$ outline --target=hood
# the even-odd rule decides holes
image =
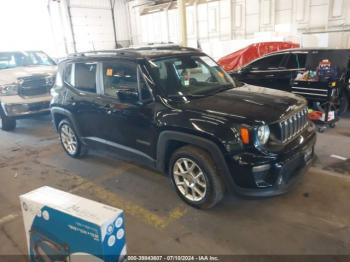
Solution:
[[[18,67],[0,70],[0,85],[6,84],[10,84],[14,83],[19,79],[24,77],[35,76],[46,76],[55,75],[57,67],[55,66],[27,66],[23,67]]]
[[[268,124],[278,121],[293,111],[303,107],[306,105],[306,100],[299,96],[286,92],[260,87],[249,85],[245,85],[238,88],[234,88],[214,95],[201,98],[193,99],[185,103],[178,105],[183,110],[197,111],[198,112],[233,119],[237,122],[254,125],[263,123]]]

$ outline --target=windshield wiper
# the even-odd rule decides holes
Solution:
[[[208,90],[207,92],[203,93],[203,95],[213,95],[218,93],[221,92],[231,89],[232,86],[233,88],[233,85],[229,84],[224,84],[226,85],[222,85],[216,88]]]
[[[184,95],[168,95],[167,97],[171,99],[180,99],[187,98],[191,99],[202,98],[206,96],[207,95],[201,94],[186,94]]]

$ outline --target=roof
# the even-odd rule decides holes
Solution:
[[[33,52],[44,52],[41,50],[6,50],[8,51],[4,50],[1,50],[0,53],[18,53]]]
[[[126,48],[107,50],[100,50],[85,52],[70,54],[67,59],[81,58],[83,60],[93,57],[104,58],[116,58],[114,57],[134,59],[140,58],[153,59],[163,57],[173,56],[187,54],[194,54],[202,53],[202,51],[193,48],[183,47],[176,45],[150,45],[152,46],[136,47]]]
[[[297,48],[287,49],[279,51],[274,52],[269,54],[269,55],[281,53],[296,52],[301,52],[318,51],[346,51],[350,52],[350,49],[346,49],[328,48],[323,48],[317,47],[313,48],[309,47],[307,48]]]

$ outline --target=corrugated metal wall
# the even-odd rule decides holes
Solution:
[[[188,0],[187,11],[187,25],[189,44],[195,47],[197,38],[201,43],[205,50],[215,57],[219,57],[224,54],[252,42],[267,40],[290,40],[302,43],[306,46],[322,46],[350,48],[350,0],[220,0],[216,1]],[[138,1],[129,1],[129,9],[134,9],[131,13],[132,29],[132,39],[134,43],[167,41],[171,40],[176,42],[178,38],[177,15],[177,9],[163,9],[140,16],[143,7],[134,8]]]

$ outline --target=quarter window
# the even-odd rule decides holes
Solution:
[[[307,54],[299,54],[293,53],[295,54],[291,54],[288,60],[287,67],[287,69],[298,69],[305,68],[306,60],[306,58]]]
[[[64,72],[64,82],[65,82],[71,86],[74,86],[74,82],[73,73],[72,75],[73,69],[72,71],[73,64],[69,64],[65,67]]]

